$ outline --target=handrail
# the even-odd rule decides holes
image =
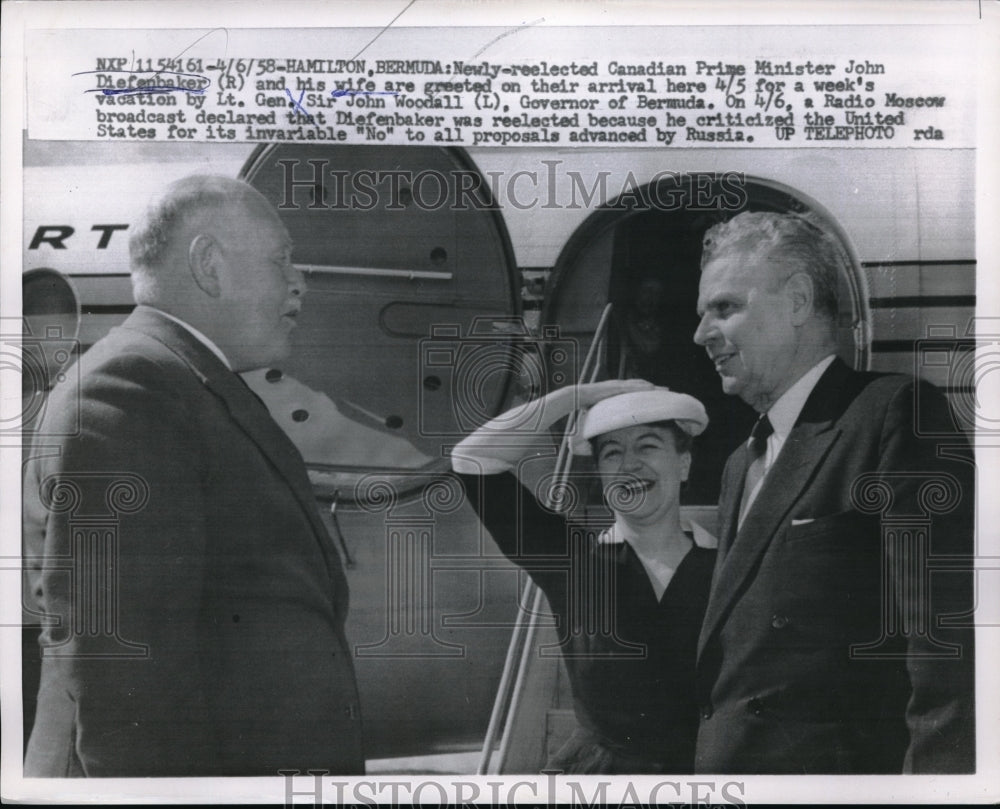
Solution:
[[[497,757],[501,768],[506,760],[512,741],[512,734],[515,723],[512,721],[525,688],[525,681],[538,627],[537,617],[541,609],[543,593],[529,577],[523,596],[531,599],[531,612],[527,622],[516,675],[511,691],[510,703],[506,712],[506,721],[497,753]]]
[[[524,687],[524,680],[533,640],[537,627],[542,593],[529,576],[522,592],[520,604],[532,603],[531,613],[526,622],[519,622],[514,626],[477,770],[478,775],[487,775],[499,727],[503,723],[504,729],[497,755],[501,768],[510,746],[510,718],[516,712]],[[567,419],[557,457],[553,478],[554,483],[546,494],[546,504],[550,509],[554,506],[553,493],[568,474],[572,463],[570,443],[575,432],[579,411],[574,411]],[[612,304],[607,303],[597,325],[591,345],[581,367],[580,380],[595,381],[599,368],[598,360],[604,347]],[[515,660],[518,660],[516,677],[514,676]]]
[[[518,657],[521,644],[521,636],[524,624],[518,623],[514,627],[509,645],[489,722],[485,739],[476,771],[476,775],[486,775],[493,752],[493,748],[500,725],[504,718],[506,703],[511,691],[512,685],[511,680],[514,675],[515,661]]]
[[[449,281],[453,279],[453,273],[449,271],[440,271],[385,268],[379,268],[312,264],[295,264],[296,268],[304,274],[346,275],[397,278],[408,280],[428,280]]]

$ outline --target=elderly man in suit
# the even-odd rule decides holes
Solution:
[[[24,516],[31,594],[49,624],[41,639],[43,659],[37,715],[24,763],[26,776],[99,776],[276,775],[280,769],[357,773],[364,769],[355,674],[343,628],[349,596],[340,558],[320,518],[301,456],[237,373],[271,365],[286,357],[306,284],[290,257],[292,247],[287,231],[268,201],[243,181],[198,175],[173,183],[134,229],[130,244],[135,312],[81,358],[78,381],[54,388],[32,459],[25,465]]]
[[[720,500],[720,544],[708,607],[699,642],[698,671],[701,714],[696,756],[697,772],[760,773],[949,773],[974,771],[973,632],[971,628],[974,476],[968,447],[951,422],[946,402],[934,387],[906,376],[856,372],[836,358],[838,252],[830,237],[806,217],[746,212],[709,230],[705,237],[695,341],[706,348],[727,393],[739,396],[761,414],[749,441],[734,452],[725,467]],[[949,561],[952,570],[928,570],[928,556]]]

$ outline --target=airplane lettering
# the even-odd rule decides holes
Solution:
[[[37,250],[43,243],[48,244],[55,249],[67,249],[65,243],[76,231],[73,227],[65,225],[42,225],[37,228],[28,248],[30,250]],[[114,232],[127,230],[129,226],[125,224],[100,224],[91,226],[91,231],[99,232],[100,236],[96,245],[96,249],[107,249],[109,245]]]
[[[74,232],[74,228],[67,226],[41,226],[37,229],[28,249],[38,249],[41,243],[46,242],[56,249],[67,249],[63,241],[70,237]],[[55,231],[54,235],[48,235],[48,231]]]
[[[100,231],[102,235],[97,245],[97,249],[106,249],[111,239],[113,232],[117,230],[127,230],[128,225],[93,225],[91,231]]]

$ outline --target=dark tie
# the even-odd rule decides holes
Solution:
[[[748,447],[749,462],[741,502],[739,519],[742,521],[749,506],[750,498],[754,490],[764,475],[765,467],[765,457],[768,437],[773,433],[773,426],[765,413],[758,420],[752,430]]]

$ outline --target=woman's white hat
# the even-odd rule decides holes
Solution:
[[[678,427],[693,436],[700,435],[708,425],[708,416],[701,402],[690,395],[674,392],[663,386],[650,389],[620,394],[601,400],[579,416],[577,435],[572,442],[573,454],[589,454],[591,450],[589,442],[594,437],[626,427],[662,421],[674,421]]]

